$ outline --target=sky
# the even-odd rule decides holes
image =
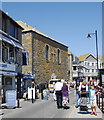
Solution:
[[[97,30],[98,34],[98,41],[99,55],[102,55],[102,3],[100,2],[2,2],[2,10],[5,12],[16,21],[20,20],[24,22],[33,27],[36,27],[36,29],[47,35],[64,44],[67,46],[68,46],[68,50],[72,52],[74,55],[78,56],[90,53],[96,55],[96,51],[95,42],[96,38],[93,34],[92,37],[93,38],[88,39],[87,37],[88,33],[95,33],[95,30]]]

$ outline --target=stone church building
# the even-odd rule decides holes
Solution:
[[[28,74],[33,75],[37,84],[47,82],[51,79],[54,78],[59,79],[63,79],[67,80],[68,78],[68,47],[65,45],[46,35],[40,32],[32,27],[21,21],[17,21],[17,22],[20,26],[24,28],[24,30],[22,32],[22,44],[24,48],[24,51],[22,52],[26,52],[28,56],[28,65],[22,67],[22,73],[26,75]]]

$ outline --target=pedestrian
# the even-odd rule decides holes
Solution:
[[[92,109],[91,115],[93,115],[97,116],[96,109],[96,92],[93,85],[92,87],[91,85],[90,90],[90,99],[91,111]]]
[[[56,97],[57,102],[57,106],[58,110],[60,108],[62,108],[62,93],[61,88],[62,90],[63,83],[61,83],[61,80],[58,80],[56,83],[54,89],[55,87]]]
[[[80,83],[78,81],[76,84],[76,106],[74,107],[78,108],[79,106],[79,102],[80,96],[79,89]]]
[[[88,86],[86,81],[84,81],[83,80],[82,85],[79,86],[80,95],[81,93],[83,97],[87,97],[88,95],[85,93],[88,92]]]
[[[66,82],[63,83],[62,92],[62,104],[64,109],[67,109],[67,105],[69,100],[68,88],[68,84],[67,86]]]
[[[48,100],[49,98],[49,89],[47,88],[43,90],[43,99],[44,99]]]

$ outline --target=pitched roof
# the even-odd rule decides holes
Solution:
[[[24,28],[23,32],[32,30],[33,31],[48,38],[58,43],[67,47],[69,47],[64,44],[56,40],[45,34],[30,26],[28,24],[21,21],[15,21]]]
[[[79,61],[83,61],[84,60],[90,55],[93,55],[91,54],[84,54],[86,55],[82,55],[78,57]]]
[[[70,51],[68,51],[68,54],[72,54],[72,52]]]

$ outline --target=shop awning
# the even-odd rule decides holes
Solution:
[[[18,48],[23,49],[22,45],[18,42],[16,41],[14,41],[12,40],[13,45]]]
[[[28,80],[26,79],[34,80],[34,76],[32,75],[23,75],[23,79]]]
[[[22,49],[23,49],[22,45],[17,41],[12,39],[11,38],[6,36],[7,35],[0,34],[0,40],[2,40],[14,46],[15,47]]]
[[[7,39],[9,38],[5,36],[0,34],[0,39],[12,45],[12,41],[9,39]]]

